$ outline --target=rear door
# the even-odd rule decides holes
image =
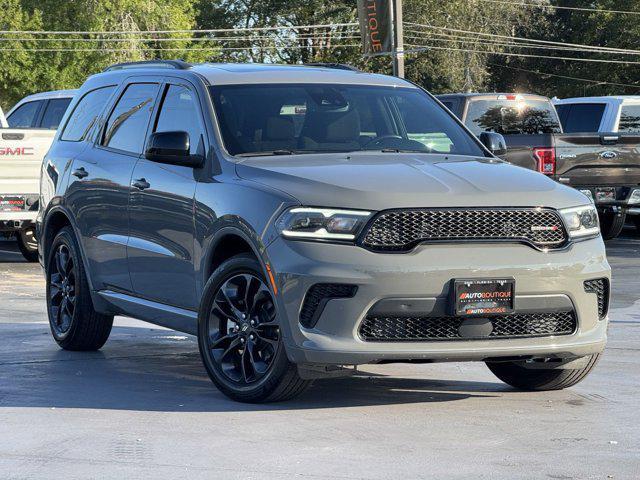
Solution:
[[[105,123],[101,128],[96,143],[83,150],[75,159],[72,168],[72,182],[68,189],[67,198],[77,222],[85,252],[88,259],[95,288],[132,291],[126,256],[129,228],[127,210],[131,188],[130,184],[133,170],[143,150],[147,129],[160,89],[158,80],[137,77],[125,83],[114,95],[117,99],[111,108]],[[94,90],[85,106],[88,112],[101,110],[101,101],[112,95],[106,91]],[[61,136],[63,141],[66,129]],[[78,130],[83,131],[80,124]]]
[[[194,199],[196,187],[196,173],[193,168],[157,163],[141,157],[135,168],[132,181],[137,186],[131,190],[129,205],[129,222],[130,236],[128,246],[128,260],[133,290],[136,295],[153,301],[189,309],[197,308],[194,262]],[[192,154],[205,154],[205,133],[203,119],[196,90],[190,83],[180,80],[168,80],[162,88],[161,101],[149,132],[186,131],[189,135]]]

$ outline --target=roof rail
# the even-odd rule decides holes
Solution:
[[[102,72],[107,72],[119,70],[139,68],[164,68],[184,70],[190,68],[192,64],[179,60],[147,60],[145,61],[140,61],[117,63],[105,68]]]
[[[346,64],[327,62],[314,62],[310,63],[303,64],[304,66],[317,67],[328,68],[360,72],[359,68]]]

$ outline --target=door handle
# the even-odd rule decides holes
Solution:
[[[136,188],[140,190],[144,190],[150,188],[150,184],[147,182],[145,178],[141,178],[133,181],[131,185]]]
[[[90,174],[82,167],[81,166],[80,168],[73,170],[72,175],[73,175],[80,179],[87,177]]]

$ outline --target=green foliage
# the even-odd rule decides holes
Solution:
[[[520,59],[512,58],[495,62],[502,66],[494,68],[492,85],[498,89],[508,89],[514,85],[522,91],[533,91],[544,95],[561,97],[634,94],[640,94],[640,65],[550,60],[543,58],[532,58]],[[640,15],[548,9],[535,9],[536,15],[543,18],[548,26],[536,37],[559,42],[636,50],[640,49]],[[640,0],[594,0],[587,3],[580,0],[551,1],[552,5],[608,10],[616,10],[640,12]],[[600,54],[580,52],[576,50],[558,51],[537,51],[542,55],[548,55],[609,60],[621,60],[640,61],[640,55]]]
[[[161,58],[180,58],[190,61],[239,61],[301,63],[322,61],[349,63],[368,71],[391,74],[390,57],[363,58],[359,38],[340,38],[354,36],[354,27],[331,27],[320,30],[298,28],[303,25],[348,23],[357,21],[355,0],[305,0],[50,0],[0,0],[0,30],[65,31],[88,31],[94,33],[72,37],[36,34],[0,34],[0,55],[3,67],[0,71],[0,104],[6,109],[24,95],[39,91],[78,87],[86,77],[113,63],[124,61]],[[588,94],[639,93],[640,83],[637,66],[587,63],[493,55],[473,51],[578,56],[625,59],[629,56],[588,54],[575,51],[517,49],[466,34],[448,32],[406,24],[406,78],[423,85],[435,93],[484,90],[527,91],[563,96]],[[477,32],[614,47],[637,49],[640,45],[640,16],[561,10],[479,0],[404,0],[404,22]],[[265,31],[216,43],[205,34],[182,32],[148,35],[139,32],[147,30],[231,29],[222,36],[236,37],[242,33],[241,28],[279,26],[291,26],[288,31]],[[590,8],[640,11],[640,0],[593,0],[588,3]],[[539,74],[531,71],[620,83],[628,86],[591,83]],[[583,0],[548,0],[555,5],[584,6]],[[109,31],[128,32],[120,35],[98,33]]]

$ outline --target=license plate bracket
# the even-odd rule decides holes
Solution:
[[[595,192],[595,201],[599,203],[603,203],[612,202],[616,200],[616,187],[596,187]]]
[[[453,279],[453,297],[452,302],[454,315],[464,317],[475,316],[498,315],[508,314],[514,312],[515,283],[515,279],[511,278],[498,278],[494,279]]]
[[[20,211],[24,210],[25,206],[25,198],[18,196],[0,196],[0,211],[7,212],[16,211]]]

